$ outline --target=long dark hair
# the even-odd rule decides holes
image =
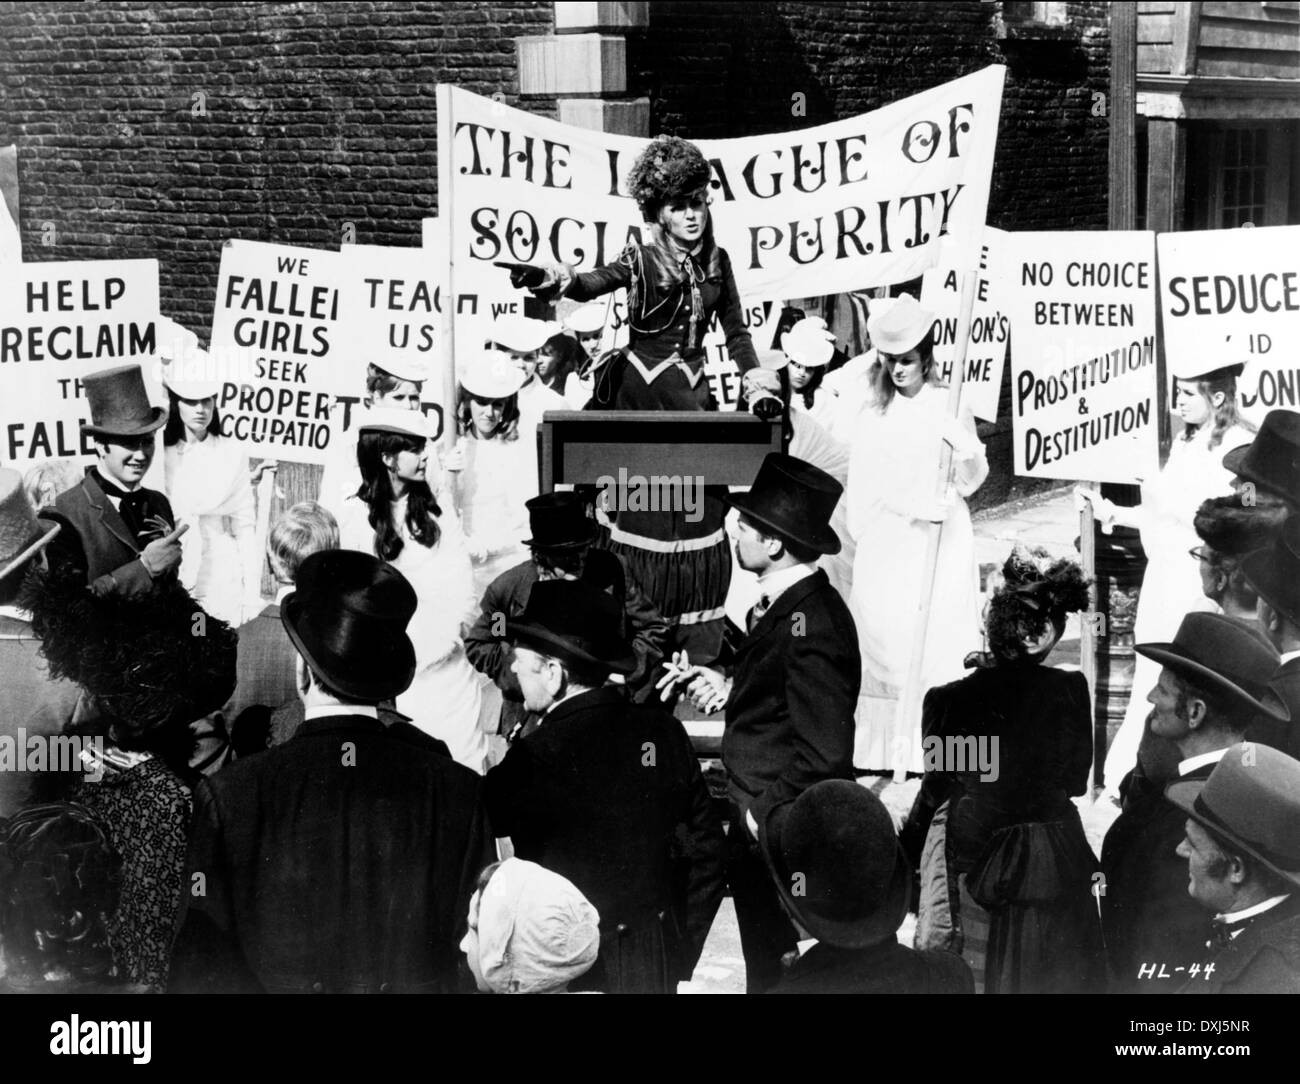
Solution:
[[[164,447],[169,447],[186,440],[184,425],[179,416],[178,405],[180,397],[168,387],[169,406],[168,415],[163,434]],[[214,400],[212,417],[207,428],[207,434],[221,437],[220,415]],[[202,400],[185,400],[189,402],[197,402]],[[215,400],[215,396],[205,397]]]
[[[356,495],[368,505],[369,521],[375,533],[374,552],[381,560],[392,561],[399,555],[405,544],[392,520],[392,506],[395,500],[385,456],[395,455],[403,451],[420,452],[426,443],[424,439],[405,434],[365,431],[358,436],[357,459],[363,480]],[[415,541],[429,549],[437,544],[441,533],[437,518],[443,513],[426,481],[407,483],[406,527]]]
[[[583,374],[591,361],[586,351],[574,336],[564,333],[553,335],[542,347],[543,353],[553,350],[557,356],[554,371],[541,381],[556,392],[564,393],[567,376],[571,373]]]

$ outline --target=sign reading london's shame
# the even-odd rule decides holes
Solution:
[[[1012,404],[1015,473],[1022,476],[1129,483],[1151,476],[1158,463],[1154,238],[1151,232],[1008,233],[1002,303],[1011,320]]]

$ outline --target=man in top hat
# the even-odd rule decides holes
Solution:
[[[520,315],[510,314],[498,318],[493,324],[489,345],[507,353],[524,374],[525,379],[517,394],[521,418],[521,427],[530,439],[545,410],[571,410],[564,397],[546,385],[537,375],[541,349],[551,337],[561,331],[560,325]]]
[[[1284,409],[1276,409],[1267,413],[1252,443],[1230,450],[1223,458],[1223,466],[1235,475],[1238,483],[1248,483],[1256,488],[1256,500],[1282,500],[1294,511],[1300,511],[1300,414]]]
[[[532,557],[499,575],[488,587],[482,599],[480,616],[464,639],[469,662],[495,682],[504,696],[500,732],[509,738],[530,731],[538,716],[524,709],[522,693],[511,666],[511,653],[499,635],[503,620],[517,618],[524,610],[535,583],[550,580],[580,580],[607,592],[623,604],[620,633],[631,641],[638,663],[624,683],[638,702],[650,691],[649,681],[662,659],[669,632],[668,625],[626,570],[618,556],[594,545],[598,532],[578,493],[557,491],[527,500],[532,536],[525,540]]]
[[[1120,991],[1171,992],[1170,979],[1187,974],[1174,969],[1195,963],[1203,957],[1204,917],[1188,896],[1185,867],[1174,851],[1183,837],[1183,816],[1164,799],[1161,783],[1135,776],[1125,791],[1124,807],[1103,841],[1101,860],[1104,882],[1099,895],[1113,987]],[[1178,781],[1204,780],[1231,745],[1242,740],[1257,714],[1285,720],[1285,711],[1261,702],[1277,663],[1277,654],[1261,634],[1223,615],[1198,612],[1185,615],[1173,642],[1136,644],[1137,652],[1162,664],[1158,682],[1147,697],[1153,708],[1147,724],[1153,737],[1172,740],[1181,758],[1177,766]]]
[[[1204,911],[1214,915],[1206,948],[1207,961],[1178,992],[1225,994],[1300,994],[1300,762],[1267,746],[1245,743],[1228,748],[1208,778],[1170,784],[1166,797],[1186,816],[1185,837],[1176,850],[1187,860],[1187,892]]]
[[[94,594],[133,596],[148,592],[158,578],[176,575],[182,554],[180,538],[189,527],[175,524],[171,505],[163,494],[142,485],[155,453],[156,431],[166,423],[166,410],[149,405],[140,365],[125,365],[85,376],[83,382],[92,420],[81,429],[93,437],[98,463],[88,469],[81,483],[57,497],[52,509],[43,510],[40,515],[63,527],[48,551],[51,563],[71,565],[84,574]]]
[[[400,572],[367,553],[332,549],[307,556],[298,572],[295,591],[283,599],[281,620],[300,657],[305,720],[291,741],[235,763],[201,782],[196,790],[186,880],[191,889],[173,966],[172,988],[179,991],[356,992],[453,992],[458,986],[459,943],[477,874],[493,857],[479,777],[409,727],[386,727],[378,718],[378,705],[408,688],[415,672],[415,652],[406,630],[417,604],[415,592]]]
[[[1259,739],[1300,760],[1300,513],[1293,513],[1286,521],[1272,544],[1246,557],[1242,564],[1242,571],[1248,583],[1257,593],[1256,615],[1259,626],[1280,654],[1278,664],[1268,683],[1267,703],[1285,709],[1290,718],[1287,724],[1274,723],[1272,736],[1260,734]]]
[[[764,992],[780,978],[782,956],[795,948],[797,939],[758,849],[758,826],[773,806],[793,798],[823,779],[851,779],[855,711],[862,669],[855,624],[844,601],[815,563],[820,555],[837,553],[841,543],[828,523],[843,489],[830,475],[797,458],[773,452],[767,456],[749,493],[728,498],[738,512],[736,563],[758,576],[759,600],[747,615],[747,632],[736,648],[731,676],[694,664],[678,653],[660,687],[683,684],[698,708],[727,712],[721,753],[729,782],[728,878],[736,906],[749,992]]]
[[[968,965],[958,956],[942,950],[919,951],[899,945],[896,935],[908,911],[912,872],[899,844],[891,816],[877,796],[864,787],[846,780],[824,780],[803,791],[797,798],[771,807],[759,827],[760,846],[781,902],[802,934],[818,942],[791,964],[771,993],[780,994],[883,994],[974,993],[974,981]]]
[[[722,830],[682,723],[655,706],[634,706],[608,678],[611,673],[630,674],[637,663],[632,647],[620,634],[620,607],[612,597],[582,582],[553,580],[536,583],[521,618],[507,622],[506,635],[515,643],[514,669],[527,709],[544,714],[537,731],[515,742],[486,778],[488,808],[496,834],[511,838],[516,855],[567,877],[589,899],[600,915],[601,947],[598,960],[582,985],[608,992],[670,993],[693,972],[724,891]]]

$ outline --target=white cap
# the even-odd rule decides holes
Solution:
[[[806,317],[793,325],[782,337],[780,346],[792,362],[805,367],[820,367],[828,364],[833,357],[835,346],[834,337],[821,317]]]
[[[540,349],[553,334],[547,322],[513,314],[498,318],[492,326],[491,341],[499,347],[518,353],[530,353]]]
[[[904,354],[919,344],[932,329],[935,319],[934,314],[909,294],[903,294],[886,302],[884,298],[872,303],[869,308],[867,329],[873,347],[880,353],[892,355]]]
[[[1247,358],[1244,350],[1234,347],[1233,336],[1228,335],[1223,346],[1219,351],[1201,350],[1169,359],[1169,366],[1172,377],[1177,380],[1194,381],[1225,369],[1237,368],[1238,374],[1244,369]]]
[[[482,399],[503,399],[517,393],[525,382],[525,375],[518,364],[507,353],[497,350],[485,350],[479,355],[471,358],[459,375],[460,386],[467,392]]]
[[[156,321],[156,341],[158,358],[162,362],[161,379],[165,386],[180,398],[195,401],[217,396],[224,382],[217,378],[211,356],[200,347],[197,335],[170,318],[163,316]]]
[[[381,432],[396,433],[427,440],[433,439],[433,429],[429,420],[422,410],[414,410],[385,406],[379,406],[368,409],[359,417],[357,426],[358,432]]]
[[[586,304],[575,309],[562,319],[566,328],[577,335],[586,335],[598,333],[604,329],[606,321],[606,306],[599,304]]]

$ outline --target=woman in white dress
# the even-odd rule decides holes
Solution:
[[[1219,608],[1203,594],[1198,562],[1189,553],[1201,545],[1194,523],[1197,510],[1205,499],[1231,494],[1233,474],[1221,463],[1226,453],[1253,440],[1256,428],[1238,414],[1236,383],[1245,363],[1224,366],[1222,356],[1208,360],[1186,359],[1173,372],[1178,393],[1174,410],[1183,422],[1183,432],[1174,439],[1166,464],[1154,478],[1141,482],[1142,502],[1134,507],[1117,506],[1093,490],[1079,487],[1078,492],[1090,499],[1104,532],[1116,524],[1139,529],[1147,560],[1134,623],[1134,642],[1171,642],[1185,614],[1196,611],[1218,612]],[[1159,679],[1160,663],[1138,656],[1135,668],[1132,691],[1124,720],[1107,753],[1104,776],[1107,791],[1114,796],[1124,775],[1134,766],[1150,707],[1146,698]]]
[[[879,358],[871,370],[876,400],[863,411],[851,451],[847,490],[849,532],[856,543],[851,606],[857,624],[864,669],[853,764],[860,769],[878,771],[894,768],[897,741],[902,743],[903,761],[908,771],[922,772],[919,697],[911,718],[898,719],[898,704],[908,672],[924,572],[929,524],[942,523],[936,571],[921,671],[921,691],[962,677],[965,654],[981,647],[980,600],[973,528],[966,500],[987,477],[988,464],[968,409],[955,418],[948,411],[948,390],[937,381],[932,349],[933,315],[907,294],[888,305],[875,304],[867,326]],[[936,497],[940,459],[945,443],[953,449],[951,479],[945,496]]]
[[[341,547],[374,554],[401,572],[414,588],[419,604],[407,630],[416,652],[416,674],[409,688],[396,698],[395,707],[419,729],[446,743],[454,759],[482,775],[486,769],[489,746],[486,732],[481,729],[481,684],[464,651],[463,631],[477,614],[477,600],[472,592],[469,554],[453,517],[444,516],[426,481],[431,431],[423,413],[393,408],[373,408],[360,423],[357,451],[362,478],[362,493],[345,500],[339,522]]]
[[[212,379],[188,379],[195,370],[186,362],[173,362],[163,367],[163,382],[169,394],[169,415],[164,431],[164,489],[178,522],[187,522],[191,527],[181,539],[182,559],[179,571],[180,581],[208,614],[237,627],[247,615],[259,612],[263,556],[257,542],[255,506],[249,458],[239,443],[223,435],[215,400],[221,383]]]
[[[472,561],[475,598],[481,599],[488,586],[501,573],[528,559],[531,554],[523,541],[531,534],[525,502],[539,493],[535,431],[521,418],[517,395],[525,378],[508,354],[490,350],[472,361],[461,374],[458,419],[462,441],[444,458]]]

